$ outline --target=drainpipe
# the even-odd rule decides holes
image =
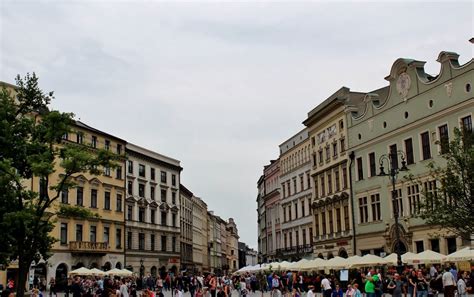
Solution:
[[[351,151],[349,155],[350,160],[349,169],[350,195],[351,206],[352,220],[353,240],[353,255],[357,255],[356,234],[355,214],[354,203],[353,185],[352,168],[355,157],[355,155],[354,151]]]

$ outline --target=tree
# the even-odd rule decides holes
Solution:
[[[57,214],[87,217],[96,215],[82,207],[60,206],[56,203],[62,192],[75,186],[73,177],[79,173],[101,174],[103,167],[116,167],[119,157],[105,150],[86,150],[83,146],[63,141],[62,136],[71,130],[74,124],[73,114],[48,109],[51,101],[54,97],[52,92],[46,94],[39,88],[37,75],[28,73],[24,78],[17,76],[16,81],[17,87],[12,91],[3,88],[0,92],[0,228],[2,232],[2,241],[0,241],[0,263],[7,264],[14,259],[18,260],[18,275],[17,296],[22,297],[24,293],[27,275],[32,262],[42,259],[48,259],[51,246],[56,240],[51,234]],[[33,180],[39,180],[42,187],[38,192],[33,191],[31,185]],[[57,181],[50,178],[57,170],[59,174]]]
[[[471,240],[471,237],[474,233],[474,199],[472,195],[474,188],[474,143],[472,130],[466,129],[462,131],[456,128],[454,132],[454,139],[450,142],[441,142],[440,144],[445,147],[445,152],[442,156],[445,162],[442,166],[431,162],[428,166],[431,178],[437,181],[436,186],[432,189],[424,189],[423,194],[424,198],[421,204],[419,216],[425,220],[428,224],[437,225],[450,231],[459,236],[465,240]]]

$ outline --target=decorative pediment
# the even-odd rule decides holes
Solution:
[[[180,210],[179,209],[176,205],[173,205],[171,208],[171,212],[176,213]]]
[[[129,196],[124,200],[129,203],[133,203],[133,205],[136,201],[134,197],[133,196]]]
[[[141,198],[138,200],[138,204],[141,206],[147,206],[149,204],[147,200],[146,199],[142,197],[143,198]]]
[[[153,208],[157,208],[158,207],[158,203],[155,201],[151,201],[149,204],[150,207]]]
[[[340,195],[341,199],[348,199],[349,197],[348,193],[344,192],[343,191]]]
[[[99,187],[102,183],[99,179],[94,177],[95,178],[93,178],[89,181],[91,185]]]
[[[161,211],[169,212],[167,211],[170,209],[169,205],[165,202],[161,203],[159,207]]]

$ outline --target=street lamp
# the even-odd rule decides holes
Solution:
[[[395,229],[396,241],[395,246],[397,257],[397,269],[398,273],[401,273],[403,268],[402,265],[400,245],[400,234],[398,222],[399,212],[399,206],[396,199],[397,197],[397,193],[395,187],[396,180],[398,173],[404,171],[408,171],[408,168],[406,166],[406,157],[404,152],[399,150],[398,152],[394,150],[387,154],[382,155],[379,160],[380,167],[380,171],[379,176],[389,176],[391,180],[392,184],[392,203],[394,211]],[[389,173],[384,172],[384,162],[386,162]],[[400,156],[402,166],[400,169],[398,166],[398,157]]]

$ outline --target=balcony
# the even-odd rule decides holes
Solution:
[[[71,252],[71,253],[90,254],[106,254],[109,250],[109,246],[107,242],[97,242],[75,241],[70,241],[69,244],[69,248]]]
[[[313,246],[310,244],[305,244],[307,245],[302,245],[291,247],[279,249],[277,249],[277,255],[282,256],[289,256],[302,255],[309,254],[313,252]]]

